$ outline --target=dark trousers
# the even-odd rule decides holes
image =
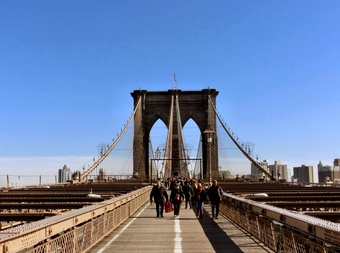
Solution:
[[[185,207],[186,209],[189,203],[190,208],[192,208],[191,196],[186,194],[185,197]]]
[[[174,215],[179,215],[180,207],[181,203],[175,202],[173,203],[174,209]]]
[[[162,201],[157,201],[155,202],[156,208],[157,217],[158,217],[161,215],[162,217],[164,209],[164,205]]]
[[[218,201],[214,202],[211,202],[212,217],[218,217],[219,213],[219,210],[220,202]]]

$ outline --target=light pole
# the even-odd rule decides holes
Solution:
[[[207,146],[208,146],[208,150],[209,154],[208,153],[209,165],[209,185],[213,184],[212,183],[212,179],[211,162],[212,157],[211,152],[211,147],[213,144],[213,139],[215,132],[214,130],[210,129],[206,129],[203,133],[205,134]]]

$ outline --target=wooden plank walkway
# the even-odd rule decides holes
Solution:
[[[125,253],[141,253],[145,252],[152,253],[195,253],[199,252],[236,253],[242,252],[249,253],[255,253],[274,252],[238,228],[222,216],[217,220],[211,219],[210,212],[210,206],[205,205],[206,210],[203,219],[197,219],[193,209],[184,209],[184,202],[182,205],[179,217],[175,218],[172,213],[164,213],[164,218],[157,218],[156,215],[155,205],[148,204],[145,205],[131,217],[94,247],[90,252],[93,253],[116,252]]]

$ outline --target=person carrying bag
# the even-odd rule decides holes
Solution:
[[[184,196],[181,185],[178,183],[172,188],[170,196],[170,201],[173,205],[174,212],[174,216],[175,218],[179,216],[180,208],[181,203],[184,198]]]

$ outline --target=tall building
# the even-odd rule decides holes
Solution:
[[[334,159],[333,166],[333,181],[335,181],[339,182],[340,180],[340,158],[336,158],[338,159]]]
[[[99,180],[100,181],[107,180],[106,170],[105,172],[105,170],[101,168],[99,171],[98,181]]]
[[[294,181],[302,183],[313,183],[314,181],[313,170],[313,166],[309,166],[303,165],[300,167],[294,167],[293,170],[294,176],[293,176],[295,180]]]
[[[64,165],[63,168],[58,170],[58,183],[68,182],[66,181],[71,180],[71,172],[69,168],[68,169],[66,165]]]
[[[340,168],[340,158],[335,158],[337,159],[334,159],[333,165],[335,166],[339,166]]]
[[[251,180],[253,181],[257,181],[263,179],[263,175],[264,176],[262,171],[252,163],[251,166]],[[259,162],[259,164],[264,170],[268,171],[268,161],[266,160],[261,161],[263,162]]]
[[[231,171],[220,171],[220,176],[221,174],[220,178],[223,180],[233,179],[234,177]]]
[[[319,183],[323,183],[333,181],[333,172],[332,174],[333,169],[332,166],[328,165],[323,165],[321,161],[319,161],[318,166],[318,173]]]
[[[281,164],[281,161],[277,160],[276,162],[275,160],[273,165],[269,165],[269,171],[276,179],[289,181],[290,179],[288,177],[288,172],[287,165],[285,164]]]

